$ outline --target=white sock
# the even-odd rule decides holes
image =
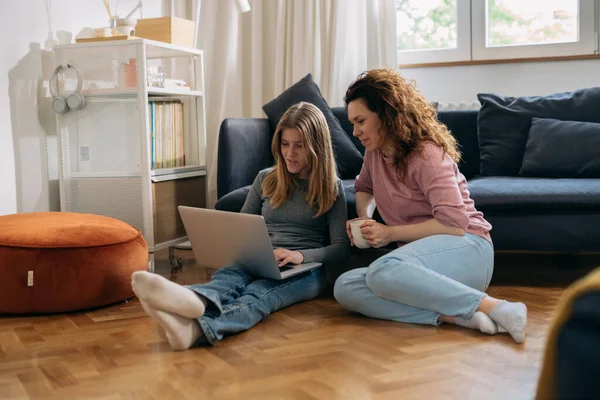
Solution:
[[[518,343],[522,343],[525,339],[526,334],[525,330],[527,322],[527,306],[523,303],[509,302],[504,300],[489,313],[489,317],[499,325],[503,327],[513,338]]]
[[[174,350],[185,350],[190,348],[203,334],[196,320],[187,318],[171,313],[154,308],[142,300],[141,305],[148,315],[158,322],[165,332],[168,342]]]
[[[492,335],[496,334],[499,331],[496,325],[485,313],[477,311],[471,319],[467,319],[460,317],[454,317],[455,324],[461,326],[466,327],[472,329],[477,329],[484,333]]]
[[[201,317],[204,313],[205,309],[205,303],[197,294],[190,289],[170,281],[160,275],[143,271],[137,271],[132,274],[132,288],[137,297],[149,305],[153,308],[175,314],[192,319]]]

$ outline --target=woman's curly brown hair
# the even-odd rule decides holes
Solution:
[[[351,102],[361,98],[365,103],[368,109],[377,114],[382,123],[381,136],[382,147],[393,146],[394,150],[393,162],[397,169],[398,179],[402,178],[405,171],[409,156],[415,151],[420,151],[424,142],[432,142],[442,148],[455,162],[459,163],[460,155],[456,140],[444,124],[440,123],[437,119],[437,114],[435,109],[415,86],[414,82],[407,82],[395,69],[374,69],[362,73],[348,88],[344,100],[346,107]]]

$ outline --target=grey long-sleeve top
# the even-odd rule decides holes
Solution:
[[[262,215],[265,220],[273,248],[282,248],[301,251],[304,257],[304,262],[315,262],[326,263],[343,261],[350,255],[350,243],[346,231],[345,225],[347,218],[347,206],[342,182],[338,179],[339,194],[332,208],[325,214],[315,219],[316,211],[307,204],[304,198],[304,193],[308,185],[308,180],[298,180],[298,186],[289,200],[277,209],[272,208],[269,199],[262,196],[262,181],[270,170],[266,169],[259,172],[249,192],[241,212]]]

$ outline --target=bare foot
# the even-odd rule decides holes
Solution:
[[[192,319],[201,317],[204,313],[205,309],[205,303],[197,294],[187,287],[172,282],[158,274],[150,273],[146,271],[137,271],[132,274],[132,288],[137,297],[153,308],[175,314],[183,317]]]

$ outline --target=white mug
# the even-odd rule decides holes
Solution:
[[[368,220],[355,220],[350,222],[351,231],[354,244],[357,248],[363,249],[371,247],[363,237],[360,228],[363,223]]]

